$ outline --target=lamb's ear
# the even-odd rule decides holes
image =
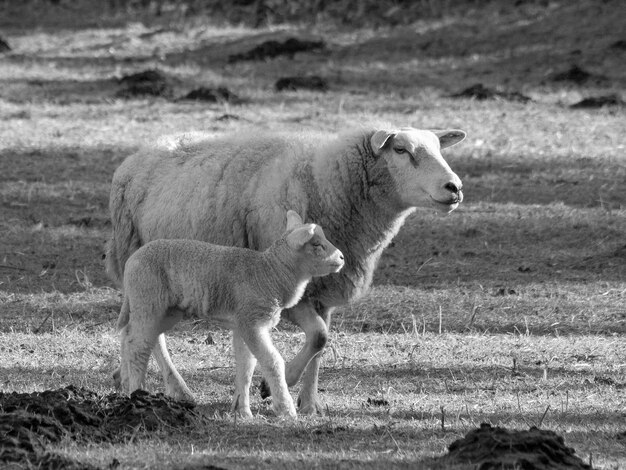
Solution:
[[[454,129],[447,129],[449,130],[434,131],[435,135],[439,138],[440,143],[440,147],[443,149],[454,145],[464,140],[466,136],[466,132],[462,130]]]
[[[389,140],[397,135],[397,132],[385,130],[377,130],[372,136],[370,142],[373,149],[376,153],[380,150],[386,145]]]
[[[290,231],[303,224],[302,218],[300,217],[298,213],[292,210],[288,210],[287,214],[287,218],[286,231]]]
[[[315,224],[308,224],[297,228],[287,235],[286,239],[289,246],[294,249],[298,249],[302,248],[305,244],[311,240],[314,235],[315,229]]]

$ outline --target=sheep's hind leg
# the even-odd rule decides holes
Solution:
[[[172,308],[159,326],[159,330],[158,341],[152,351],[154,357],[162,374],[163,379],[166,389],[166,395],[176,400],[181,401],[193,402],[195,401],[192,393],[179,373],[176,369],[168,352],[164,332],[172,328],[183,316],[183,312]]]
[[[236,328],[233,331],[233,348],[235,356],[236,368],[236,375],[235,392],[231,410],[237,414],[240,418],[252,418],[252,413],[250,407],[250,394],[249,392],[252,379],[257,360],[247,346]]]

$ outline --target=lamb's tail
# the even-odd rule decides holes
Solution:
[[[112,231],[107,246],[105,263],[107,272],[109,276],[117,285],[121,287],[123,282],[123,273],[125,264],[128,258],[141,246],[141,242],[135,226],[130,208],[127,206],[128,202],[125,197],[127,186],[130,182],[130,178],[119,177],[116,173],[113,179],[111,190],[109,207],[111,216]]]
[[[129,297],[125,295],[123,299],[123,303],[120,312],[117,323],[117,329],[118,331],[125,327],[129,323],[130,307],[128,298]]]

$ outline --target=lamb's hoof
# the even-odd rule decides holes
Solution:
[[[253,419],[253,415],[250,408],[244,409],[245,408],[240,408],[234,411],[234,412],[237,418],[240,419]]]
[[[260,395],[262,399],[265,399],[271,396],[271,391],[269,385],[265,379],[262,379],[260,384],[259,387],[260,391]]]
[[[314,416],[316,415],[321,416],[325,415],[324,409],[320,401],[315,398],[306,399],[302,397],[298,397],[297,403],[298,409],[299,414],[303,415]]]
[[[273,407],[275,415],[282,419],[296,419],[297,415],[295,407],[291,403],[290,405],[276,406]]]

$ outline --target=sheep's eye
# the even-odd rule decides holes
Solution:
[[[394,151],[399,154],[403,154],[408,152],[407,151],[405,148],[396,148],[398,147],[394,148]]]
[[[312,246],[316,248],[321,247],[322,247],[322,243],[318,242],[314,242],[313,241]]]

